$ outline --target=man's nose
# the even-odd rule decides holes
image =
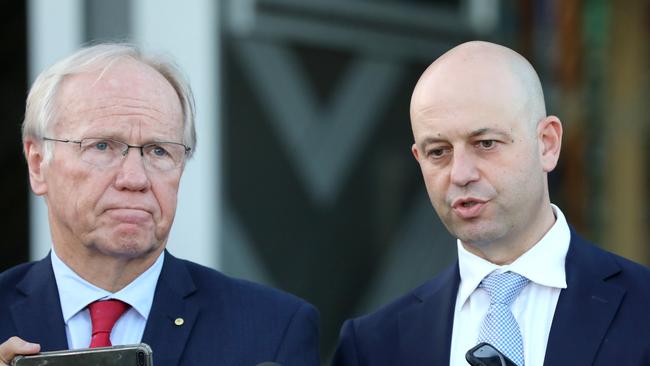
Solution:
[[[128,149],[125,153],[119,166],[119,172],[116,178],[115,184],[118,189],[125,189],[135,191],[142,191],[147,189],[150,187],[151,183],[145,164],[144,156],[141,155],[141,149],[137,148],[132,149],[137,150],[129,153]]]
[[[478,180],[480,176],[478,167],[477,166],[476,157],[473,156],[468,152],[463,149],[455,149],[452,159],[452,164],[450,174],[451,183],[452,183],[458,186],[465,186],[468,184]]]

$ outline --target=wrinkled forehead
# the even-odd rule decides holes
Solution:
[[[527,134],[527,124],[522,122],[517,116],[511,114],[510,110],[493,105],[489,105],[484,108],[478,108],[474,106],[470,108],[446,106],[424,110],[413,119],[412,126],[414,141],[420,146],[431,140],[438,141],[469,141],[477,137],[483,137],[487,136],[509,138],[509,136]]]
[[[66,76],[62,83],[56,98],[57,122],[80,120],[93,113],[99,115],[105,114],[124,115],[135,112],[144,114],[173,125],[178,123],[178,128],[182,130],[182,109],[178,95],[170,83],[158,72],[150,66],[134,60],[119,60],[108,65],[102,65],[82,73]]]
[[[68,102],[68,98],[85,100],[87,102],[106,97],[127,97],[174,106],[180,106],[180,101],[172,86],[159,72],[150,66],[136,60],[120,59],[105,65],[98,65],[85,72],[67,76],[63,80],[59,95],[61,101]]]

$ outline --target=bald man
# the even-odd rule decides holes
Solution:
[[[558,117],[547,115],[540,81],[532,66],[520,55],[505,47],[485,42],[468,42],[453,48],[428,67],[419,80],[412,95],[410,112],[414,141],[411,151],[420,166],[431,204],[449,232],[457,238],[458,261],[433,279],[372,314],[347,321],[343,326],[333,366],[401,366],[466,365],[465,353],[480,342],[490,343],[518,365],[650,365],[650,269],[604,251],[579,236],[568,224],[561,210],[550,202],[547,176],[556,166],[561,148],[562,126]]]

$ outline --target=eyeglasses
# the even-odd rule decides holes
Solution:
[[[124,157],[128,154],[130,148],[139,149],[144,162],[145,167],[159,171],[168,171],[178,167],[184,162],[186,156],[192,149],[184,144],[173,142],[154,142],[139,146],[137,145],[130,145],[124,142],[115,140],[108,138],[86,138],[79,140],[68,140],[43,137],[44,141],[78,144],[80,149],[80,156],[81,160],[92,165],[103,168],[110,168],[119,165]]]

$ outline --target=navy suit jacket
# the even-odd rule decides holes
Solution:
[[[318,349],[318,314],[314,307],[292,295],[245,281],[230,278],[216,271],[165,253],[164,264],[156,287],[153,304],[145,329],[142,341],[152,346],[155,366],[180,365],[221,365],[253,366],[266,361],[277,362],[284,366],[320,365]],[[40,261],[20,265],[0,274],[0,343],[12,336],[18,336],[28,341],[40,343],[43,351],[60,350],[68,348],[60,302],[49,256]],[[183,317],[184,323],[179,326],[173,321]]]
[[[562,290],[556,308],[548,340],[544,366],[618,365],[625,366],[650,366],[650,269],[600,249],[580,237],[572,230],[570,246],[566,259],[567,288]],[[392,303],[372,314],[348,321],[342,326],[340,342],[333,360],[333,366],[426,366],[449,365],[451,340],[455,302],[460,279],[457,263],[428,282]]]

